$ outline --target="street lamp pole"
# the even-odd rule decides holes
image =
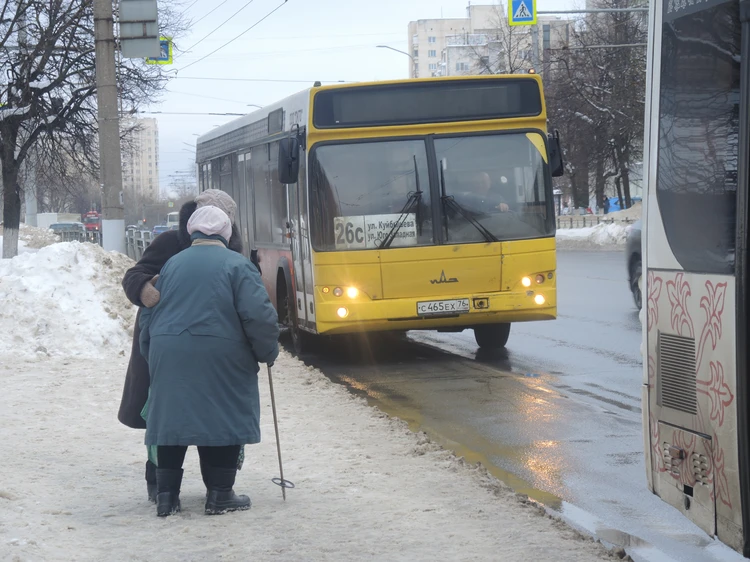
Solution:
[[[416,78],[417,72],[416,62],[413,56],[409,53],[386,45],[377,45],[376,48],[382,48],[387,49],[403,54],[407,56],[411,59],[412,63],[412,73]]]

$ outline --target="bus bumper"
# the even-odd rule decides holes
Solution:
[[[417,314],[418,302],[438,300],[431,297],[375,300],[364,297],[353,299],[327,296],[318,301],[316,308],[316,325],[318,333],[330,335],[372,331],[390,331],[470,328],[477,325],[498,323],[552,320],[557,317],[556,287],[547,287],[543,290],[460,295],[451,295],[448,300],[468,299],[470,308],[468,312],[427,315],[421,316]],[[544,297],[542,304],[537,295]],[[343,308],[347,314],[339,313]]]

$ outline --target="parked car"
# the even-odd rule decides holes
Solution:
[[[152,233],[154,237],[159,235],[160,234],[169,230],[169,227],[165,225],[158,225],[153,227],[152,232]]]
[[[79,222],[57,222],[59,223],[54,223],[49,226],[49,229],[53,231],[54,233],[59,235],[64,233],[68,233],[81,234],[85,239],[86,232],[86,228],[83,223]]]
[[[629,227],[626,242],[626,261],[628,276],[628,282],[636,306],[639,311],[642,307],[642,269],[641,246],[641,232],[642,228],[640,219]]]

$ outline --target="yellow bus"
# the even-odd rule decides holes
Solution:
[[[479,347],[505,347],[512,323],[556,318],[556,257],[552,176],[562,175],[563,165],[558,134],[549,134],[541,81],[537,74],[407,80],[314,87],[206,133],[198,139],[196,159],[200,173],[200,189],[222,189],[239,203],[238,224],[248,256],[259,262],[264,283],[299,352],[310,334],[342,334],[359,332],[420,330],[459,331],[473,328]]]

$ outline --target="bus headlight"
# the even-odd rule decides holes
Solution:
[[[354,299],[358,296],[359,292],[357,288],[353,287],[348,287],[346,293],[347,291],[347,295],[350,299]]]
[[[333,291],[334,296],[339,297],[340,297],[343,295],[343,291],[340,287],[336,287]]]
[[[544,296],[540,294],[538,294],[534,297],[534,301],[536,304],[541,306],[541,305],[545,304],[546,300]]]
[[[532,282],[531,283],[531,279],[528,277],[523,277],[521,282],[524,287],[530,287]]]
[[[347,317],[349,312],[348,313],[348,309],[344,307],[342,307],[337,310],[337,315],[342,319]]]
[[[538,284],[542,284],[545,280],[545,278],[543,274],[538,274],[536,277],[536,283]]]

